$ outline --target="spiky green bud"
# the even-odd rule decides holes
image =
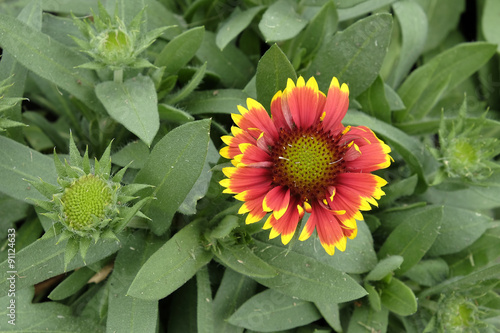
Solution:
[[[92,168],[87,150],[82,158],[70,134],[70,161],[63,164],[54,151],[54,163],[58,174],[57,185],[47,183],[42,180],[29,182],[50,201],[33,200],[37,206],[46,211],[42,214],[54,221],[54,227],[49,230],[44,237],[51,237],[59,235],[59,243],[67,240],[65,255],[65,266],[69,263],[79,250],[83,260],[92,240],[96,242],[101,238],[108,238],[117,239],[116,234],[120,232],[133,217],[138,214],[142,207],[151,197],[142,198],[129,208],[126,204],[131,201],[138,199],[134,194],[150,185],[136,184],[122,185],[121,180],[127,168],[118,171],[114,176],[110,176],[111,164],[110,153],[111,143],[107,148],[100,160],[96,160]]]
[[[438,305],[437,318],[438,332],[447,332],[451,333],[456,332],[479,332],[479,328],[487,326],[480,318],[480,312],[473,300],[458,294],[452,294],[450,295],[442,295]]]
[[[93,21],[87,20],[82,21],[73,16],[74,22],[86,40],[82,40],[75,37],[72,37],[81,49],[84,52],[92,57],[94,61],[80,65],[79,67],[94,69],[108,68],[115,71],[127,68],[141,68],[154,66],[148,60],[139,57],[141,53],[159,37],[168,27],[164,27],[145,32],[141,29],[145,28],[142,18],[144,9],[134,18],[128,26],[117,16],[113,16],[109,15],[104,7],[99,2],[99,14],[93,13]]]
[[[486,121],[485,115],[479,119],[467,118],[467,105],[465,99],[459,111],[457,119],[450,124],[442,118],[439,131],[440,156],[438,156],[442,161],[444,174],[450,178],[462,178],[471,181],[475,181],[482,180],[488,177],[493,173],[494,169],[498,169],[499,165],[491,160],[500,153],[498,142],[496,138],[487,137],[483,135],[483,128]]]

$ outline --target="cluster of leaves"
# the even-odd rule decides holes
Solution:
[[[294,0],[198,1],[182,0],[102,1],[60,1],[0,2],[0,80],[5,83],[0,90],[0,126],[6,127],[0,138],[0,238],[7,239],[7,229],[16,227],[15,259],[1,262],[0,272],[15,271],[16,327],[8,323],[9,279],[0,280],[0,330],[95,332],[333,332],[494,332],[500,321],[500,229],[499,218],[500,175],[495,157],[498,151],[500,93],[498,1],[478,0],[474,11],[465,11],[465,0]],[[324,92],[333,76],[349,85],[351,107],[343,123],[370,127],[393,148],[394,165],[379,174],[390,181],[378,209],[364,215],[356,239],[348,241],[346,252],[327,255],[314,237],[304,242],[292,241],[289,247],[269,239],[261,224],[247,225],[237,213],[240,204],[220,192],[221,167],[228,162],[219,158],[220,136],[228,133],[237,104],[244,105],[247,97],[256,98],[268,109],[273,94],[299,75],[315,77]],[[87,146],[89,156],[100,157],[113,140],[112,173],[128,165],[123,184],[148,184],[129,205],[154,196],[114,239],[102,238],[89,245],[84,259],[77,255],[65,263],[66,239],[40,237],[54,225],[28,198],[45,200],[29,183],[41,179],[57,187],[57,172],[50,154],[55,145],[60,157],[76,151],[69,143],[70,130],[80,150]],[[121,33],[131,26],[139,49],[127,51],[127,56],[140,57],[120,64],[121,68],[101,65],[106,61],[83,42],[93,34],[74,19],[97,13],[104,18],[97,22],[102,31],[106,22],[120,27],[116,45],[127,39]],[[477,156],[481,169],[462,173],[450,168],[455,135],[464,139]],[[5,257],[12,242],[5,241],[2,250]]]

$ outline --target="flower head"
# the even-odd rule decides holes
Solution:
[[[299,222],[307,211],[311,214],[298,239],[303,241],[310,237],[315,229],[326,252],[333,256],[336,246],[341,252],[345,250],[347,238],[355,238],[357,231],[356,220],[364,219],[359,210],[369,210],[384,193],[381,189],[387,181],[369,172],[390,166],[389,147],[376,137],[371,130],[363,126],[354,127],[342,125],[341,121],[347,112],[349,91],[347,85],[340,85],[336,78],[332,78],[327,97],[320,91],[314,78],[309,79],[307,85],[301,76],[296,84],[289,78],[286,90],[277,92],[271,103],[271,118],[258,101],[247,99],[247,108],[238,106],[240,113],[231,115],[237,126],[232,127],[232,134],[221,138],[228,145],[220,150],[220,155],[231,160],[234,167],[223,168],[223,172],[228,177],[219,183],[226,188],[223,192],[235,194],[235,198],[244,202],[239,213],[248,213],[246,223],[252,223],[261,220],[267,213],[271,213],[265,223],[263,229],[271,229],[270,239],[281,235],[282,243],[287,244],[292,238]]]
[[[486,120],[485,113],[481,118],[475,119],[467,117],[467,104],[465,98],[458,112],[458,117],[449,124],[443,117],[440,124],[439,133],[439,140],[440,152],[437,157],[443,161],[443,170],[440,171],[445,174],[450,178],[460,178],[474,182],[486,179],[500,166],[492,160],[500,153],[500,148],[498,144],[498,139],[494,137],[488,137],[484,135],[484,127]],[[445,177],[439,177],[440,180]]]
[[[107,148],[100,160],[95,160],[94,165],[91,166],[87,150],[82,158],[81,156],[70,134],[70,161],[63,164],[54,150],[54,163],[58,174],[57,185],[45,182],[41,179],[28,181],[50,201],[32,199],[38,207],[44,210],[42,214],[54,221],[53,227],[43,236],[47,238],[59,235],[59,241],[67,240],[65,255],[65,266],[69,263],[79,250],[84,260],[92,239],[96,242],[101,238],[117,239],[116,236],[139,211],[146,202],[152,198],[148,197],[140,200],[130,207],[125,204],[138,198],[133,194],[151,185],[137,184],[122,185],[121,181],[127,168],[123,168],[111,177],[111,162],[110,155],[111,143]]]
[[[135,68],[154,67],[149,61],[138,56],[150,46],[168,27],[164,27],[152,30],[146,33],[141,30],[143,10],[137,14],[128,26],[117,16],[111,17],[99,1],[99,15],[93,14],[93,20],[80,21],[73,16],[75,23],[86,40],[82,40],[72,36],[73,40],[78,44],[83,51],[94,59],[94,61],[80,65],[79,67],[93,69],[99,69],[108,67],[112,70],[118,70],[126,68]]]

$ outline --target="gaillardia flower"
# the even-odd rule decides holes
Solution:
[[[248,109],[238,105],[239,114],[231,114],[236,126],[232,126],[232,134],[221,138],[228,145],[220,150],[220,155],[231,160],[234,167],[223,168],[223,172],[228,177],[219,183],[226,188],[223,193],[235,194],[235,198],[244,202],[238,213],[248,213],[246,224],[260,221],[267,213],[271,213],[263,226],[264,229],[271,229],[270,239],[281,235],[282,243],[287,244],[292,238],[299,222],[307,211],[310,215],[299,237],[300,241],[307,240],[316,228],[321,243],[328,254],[333,255],[336,247],[341,251],[345,250],[347,238],[353,239],[357,233],[356,220],[363,220],[360,210],[369,210],[384,193],[381,189],[387,181],[369,172],[390,166],[390,148],[365,126],[343,126],[341,122],[347,111],[349,90],[346,84],[339,85],[337,78],[332,78],[327,97],[320,91],[314,78],[309,79],[307,83],[300,76],[296,84],[289,78],[285,91],[277,91],[271,102],[271,118],[262,105],[251,99],[246,100]]]

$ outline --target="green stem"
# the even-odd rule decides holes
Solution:
[[[114,82],[118,83],[122,83],[123,81],[123,69],[119,69],[114,71]]]

